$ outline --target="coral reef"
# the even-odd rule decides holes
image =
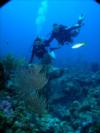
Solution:
[[[6,89],[0,90],[0,132],[5,133],[48,133],[99,133],[100,131],[100,72],[98,68],[88,69],[84,71],[80,70],[76,68],[70,69],[69,68],[63,69],[51,67],[48,72],[44,70],[41,71],[42,67],[43,66],[34,64],[30,66],[26,66],[22,67],[14,72],[11,77],[6,84]],[[92,67],[97,67],[96,65]]]
[[[9,54],[5,56],[1,61],[4,67],[6,74],[7,77],[9,78],[12,73],[13,72],[17,69],[19,68],[25,64],[25,60],[20,58],[20,59],[15,58],[12,54]]]
[[[4,67],[2,63],[0,61],[0,90],[4,88],[5,88],[5,76]]]

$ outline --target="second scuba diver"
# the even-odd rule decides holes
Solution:
[[[58,46],[54,48],[51,48],[51,50],[55,50],[60,48],[62,45],[66,44],[70,44],[71,43],[72,45],[73,41],[73,37],[77,36],[79,34],[80,30],[80,28],[84,25],[83,21],[84,19],[84,15],[81,15],[78,20],[77,24],[75,24],[75,25],[71,27],[67,27],[67,26],[57,24],[53,24],[53,28],[50,38],[47,40],[45,40],[45,44],[46,42],[49,46],[51,42],[55,39],[57,40],[58,44]]]

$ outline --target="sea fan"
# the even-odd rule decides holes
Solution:
[[[14,84],[16,85],[16,89],[18,89],[19,95],[19,99],[23,100],[28,110],[33,111],[33,112],[39,114],[39,115],[46,112],[46,104],[45,99],[42,93],[40,94],[39,92],[41,91],[42,92],[43,87],[47,84],[48,80],[46,76],[46,72],[40,72],[42,68],[42,66],[40,65],[33,65],[33,66],[26,68],[24,68],[18,71],[13,78]]]

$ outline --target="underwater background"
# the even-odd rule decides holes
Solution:
[[[100,5],[94,0],[11,0],[1,7],[0,4],[0,133],[100,133]],[[84,26],[81,27],[81,31],[78,36],[74,38],[74,44],[82,42],[87,44],[77,49],[72,49],[70,45],[66,45],[59,49],[55,51],[56,57],[51,64],[43,64],[36,61],[29,64],[29,60],[31,55],[33,43],[35,38],[39,36],[45,39],[49,38],[52,31],[52,25],[56,23],[61,24],[68,26],[72,26],[77,23],[78,19],[81,14],[85,15]],[[51,46],[56,46],[58,41],[54,40],[51,44]]]
[[[65,25],[70,26],[74,25],[77,21],[79,16],[82,14],[86,15],[85,16],[85,24],[82,28],[80,34],[74,39],[75,43],[80,42],[86,42],[87,44],[86,46],[79,49],[72,50],[70,46],[65,46],[60,49],[60,50],[56,51],[56,55],[57,57],[55,61],[55,62],[58,66],[60,65],[64,65],[69,61],[81,58],[87,61],[99,61],[100,59],[100,47],[99,43],[100,39],[99,37],[100,33],[100,18],[99,20],[100,12],[100,8],[99,4],[98,4],[92,0],[83,0],[85,1],[77,0],[47,0],[44,6],[42,5],[41,4],[41,0],[13,0],[0,9],[0,17],[1,21],[0,28],[0,45],[1,56],[3,56],[6,54],[11,53],[16,56],[20,57],[24,57],[28,60],[29,57],[31,52],[32,44],[34,40],[34,38],[38,35],[42,36],[44,38],[48,38],[49,34],[50,33],[51,33],[52,28],[52,24],[56,23]],[[57,42],[53,42],[52,45],[56,43]],[[40,14],[39,12],[40,9]],[[61,62],[63,63],[58,63]]]

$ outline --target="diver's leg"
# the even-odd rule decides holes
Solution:
[[[84,25],[83,21],[84,21],[85,16],[82,14],[79,16],[78,23],[80,26]]]
[[[72,35],[73,36],[77,36],[80,32],[81,28],[84,24],[83,20],[84,22],[84,15],[82,13],[81,17],[80,15],[78,21],[76,25],[76,29],[73,29],[71,36]]]

